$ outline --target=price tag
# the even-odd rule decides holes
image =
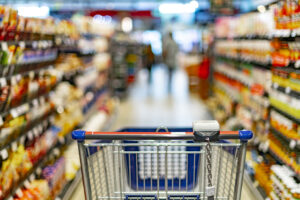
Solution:
[[[289,94],[291,91],[290,87],[286,87],[285,89],[285,93]]]
[[[15,152],[16,151],[18,146],[16,141],[14,141],[13,143],[12,141],[11,148],[12,146],[12,151]]]
[[[42,170],[39,166],[36,171],[36,172],[39,176],[42,172]]]
[[[41,97],[40,98],[40,104],[43,105],[45,104],[45,97],[43,96]]]
[[[269,141],[265,142],[262,148],[262,150],[265,154],[268,150],[269,146]]]
[[[14,118],[18,117],[18,113],[17,109],[11,109],[10,114],[11,112],[12,117]]]
[[[291,140],[289,144],[289,146],[292,150],[293,149],[296,147],[297,143],[295,140]]]
[[[30,184],[28,180],[25,180],[24,183],[25,188],[28,188],[26,189],[30,188]]]
[[[62,144],[66,143],[65,142],[65,138],[63,137],[59,137],[59,142]]]
[[[255,137],[254,142],[254,144],[259,144],[260,141],[258,137]]]
[[[19,45],[23,50],[26,46],[26,45],[24,41],[20,41],[19,44]]]
[[[1,87],[3,87],[7,85],[7,83],[6,78],[2,78],[0,79]]]
[[[20,139],[20,144],[24,146],[25,144],[25,138],[26,138],[23,134]]]
[[[298,60],[296,61],[294,66],[296,67],[294,68],[298,68],[296,69],[300,68],[300,60]]]
[[[31,174],[29,178],[31,182],[35,180],[35,175],[33,174]]]
[[[8,157],[8,153],[7,149],[3,149],[1,152],[1,156],[3,160],[6,160]]]
[[[32,47],[35,48],[39,47],[38,46],[38,42],[37,41],[33,41],[32,43]]]
[[[3,125],[4,121],[3,123],[3,119],[1,115],[0,116],[0,126]]]
[[[43,123],[43,129],[46,129],[48,125],[48,120],[44,120]]]
[[[14,76],[12,77],[11,78],[11,83],[12,85],[16,85],[17,83],[16,77]]]
[[[53,152],[55,156],[59,156],[60,152],[58,148],[55,148],[53,151]]]
[[[55,119],[54,116],[51,116],[49,120],[50,123],[53,124]]]
[[[23,193],[21,189],[19,189],[21,188],[17,189],[16,193],[18,197],[21,197],[19,198],[23,197]]]
[[[28,134],[28,138],[30,141],[33,140],[34,136],[33,138],[33,134],[32,131],[29,131]]]
[[[38,137],[39,135],[39,131],[38,127],[34,127],[36,128],[33,128],[33,133],[35,137]]]
[[[41,123],[38,127],[39,134],[42,134],[43,132],[43,125]]]
[[[8,49],[8,47],[7,42],[1,42],[1,48],[5,51],[9,50]]]
[[[18,73],[15,77],[17,82],[19,82],[21,80],[22,76],[19,74]]]
[[[36,107],[40,106],[39,105],[38,99],[34,99],[33,101],[33,105]]]

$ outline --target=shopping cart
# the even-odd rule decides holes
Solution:
[[[90,132],[79,130],[73,131],[72,137],[78,141],[78,144],[85,195],[86,200],[97,199],[146,200],[157,200],[162,199],[171,200],[230,199],[239,200],[241,196],[241,191],[243,179],[245,157],[247,141],[252,138],[252,132],[244,130],[240,131],[219,131],[219,124],[215,121],[200,121],[193,124],[193,128],[165,128],[162,133],[162,129],[144,128],[131,128],[123,129],[118,132]],[[237,141],[234,143],[228,141],[228,139]]]

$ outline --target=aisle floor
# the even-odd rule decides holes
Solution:
[[[200,120],[211,119],[210,115],[208,111],[197,95],[191,95],[188,90],[188,80],[186,75],[183,70],[179,69],[174,74],[171,89],[169,91],[167,70],[162,66],[156,66],[152,72],[152,84],[148,84],[148,72],[144,70],[141,70],[137,78],[136,83],[132,86],[126,99],[122,101],[118,110],[118,116],[111,130],[116,130],[123,127],[135,126],[142,127],[174,126],[177,127],[191,127],[193,121]],[[81,183],[71,198],[73,200],[80,200],[84,199],[83,194],[83,188]],[[242,200],[253,200],[255,199],[248,188],[244,185],[242,195]]]

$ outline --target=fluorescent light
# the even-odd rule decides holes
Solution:
[[[197,0],[192,0],[190,3],[190,5],[194,7],[194,8],[198,8],[199,6],[199,4]]]
[[[185,4],[179,3],[165,3],[160,5],[159,8],[159,12],[163,14],[172,14],[189,13],[194,13],[196,9],[198,6],[198,2],[192,3],[193,2]]]
[[[266,11],[266,7],[262,5],[259,5],[257,8],[257,9],[260,13],[264,13]]]
[[[127,33],[132,31],[133,27],[133,23],[131,18],[130,17],[126,17],[122,19],[121,23],[121,27],[124,32],[128,32]]]
[[[45,18],[49,16],[50,8],[46,6],[40,6],[42,7],[36,6],[17,6],[16,8],[20,16],[28,17]]]

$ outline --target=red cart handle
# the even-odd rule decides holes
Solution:
[[[195,138],[194,133],[192,132],[98,132],[78,130],[76,130],[72,132],[72,138],[76,140],[81,141],[87,139],[98,139],[121,140],[171,140],[169,139],[176,140],[181,140],[179,139],[188,140],[194,140]],[[252,138],[253,134],[252,131],[244,130],[240,130],[242,131],[220,131],[218,136],[218,140],[231,139],[239,139],[243,141],[247,141]]]

